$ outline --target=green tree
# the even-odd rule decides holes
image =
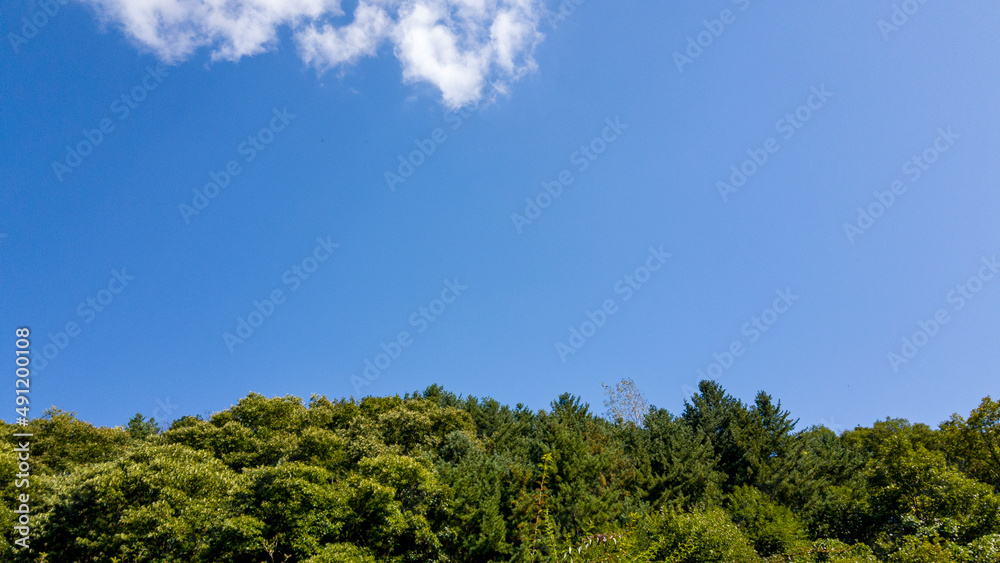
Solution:
[[[141,413],[138,413],[130,419],[126,427],[126,431],[133,440],[143,440],[151,436],[159,434],[160,430],[159,426],[153,418],[146,419]]]
[[[75,413],[63,411],[53,407],[45,411],[42,417],[31,421],[28,426],[19,431],[33,434],[31,447],[35,473],[63,473],[82,465],[114,459],[124,448],[130,437],[122,428],[99,428],[77,419]]]
[[[868,515],[867,484],[863,470],[868,459],[866,455],[849,447],[829,429],[824,427],[811,427],[792,436],[785,454],[775,460],[775,474],[772,480],[773,497],[780,503],[794,510],[803,520],[812,536],[818,538],[836,538],[853,543],[865,540],[872,524]]]
[[[238,512],[232,499],[245,485],[244,479],[208,454],[178,445],[141,444],[116,460],[81,467],[65,477],[50,477],[42,485],[51,489],[37,521],[37,535],[32,548],[37,552],[47,552],[53,561],[106,562],[115,558],[133,563],[196,561],[256,561],[252,556],[260,542],[261,522]]]
[[[351,511],[345,524],[342,536],[344,540],[370,550],[378,556],[405,562],[423,563],[442,560],[442,538],[452,540],[443,528],[450,518],[450,511],[445,502],[449,495],[448,489],[431,469],[415,459],[394,454],[388,454],[361,460],[357,471],[346,479],[347,502]]]
[[[586,532],[606,530],[618,522],[622,503],[625,499],[623,482],[630,478],[630,468],[621,455],[620,446],[612,441],[609,427],[590,413],[589,406],[569,394],[564,394],[551,404],[551,413],[542,413],[539,421],[545,446],[554,459],[554,468],[551,478],[552,494],[549,509],[562,537],[576,537]]]
[[[743,532],[749,540],[758,554],[765,557],[773,555],[789,553],[801,544],[805,538],[805,528],[789,508],[779,505],[755,487],[743,486],[736,489],[728,498],[728,510],[734,522]]]
[[[337,541],[349,513],[347,502],[348,493],[334,482],[333,474],[323,468],[293,462],[274,466],[256,467],[245,471],[246,485],[236,496],[235,503],[241,514],[247,515],[262,523],[261,534],[262,542],[269,542],[270,550],[279,558],[288,555],[298,562],[317,553],[322,545]]]
[[[982,401],[978,408],[974,409],[966,420],[957,414],[941,425],[945,438],[949,459],[970,476],[993,486],[995,490],[1000,491],[1000,403],[987,396]]]
[[[922,444],[915,445],[902,435],[885,440],[866,467],[865,472],[868,483],[872,515],[881,545],[895,546],[908,535],[936,536],[963,544],[983,535],[1000,532],[1000,499],[992,492],[992,488],[967,477],[947,463],[943,452],[927,450]]]
[[[442,482],[448,485],[451,495],[448,502],[452,509],[456,538],[449,551],[454,558],[465,561],[478,561],[507,560],[514,550],[513,541],[514,531],[507,524],[512,518],[512,505],[519,491],[524,488],[524,476],[530,472],[516,470],[518,463],[508,455],[487,453],[476,444],[474,437],[463,431],[453,431],[446,439],[441,449],[442,459],[437,466]]]
[[[787,413],[780,411],[780,406],[772,406],[769,397],[763,394],[758,395],[758,405],[752,409],[728,394],[716,382],[706,380],[699,383],[699,392],[686,402],[682,418],[695,432],[706,435],[715,453],[718,469],[727,476],[722,488],[727,494],[740,485],[763,485],[766,480],[773,453],[784,447],[791,425],[787,420]]]
[[[722,486],[727,476],[717,469],[718,465],[716,454],[708,435],[694,428],[683,420],[675,417],[664,409],[655,409],[647,415],[645,427],[649,453],[650,477],[645,486],[648,499],[657,507],[672,505],[688,507],[704,503],[718,503],[722,496]]]

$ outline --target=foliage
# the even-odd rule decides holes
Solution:
[[[644,527],[651,547],[650,552],[654,561],[665,561],[680,563],[751,563],[760,560],[748,539],[721,508],[710,507],[703,510],[696,510],[692,512],[681,512],[673,510],[657,512],[648,517]]]
[[[967,418],[955,414],[938,428],[891,418],[838,435],[822,426],[795,431],[796,420],[765,392],[746,405],[713,382],[702,382],[679,415],[646,404],[634,382],[626,379],[607,389],[608,420],[597,416],[577,397],[564,393],[543,410],[503,405],[490,398],[460,397],[437,386],[403,396],[344,399],[248,396],[208,418],[185,416],[164,429],[140,413],[121,427],[100,429],[54,407],[23,428],[0,422],[0,561],[308,563],[346,562],[365,563],[636,563],[701,562],[836,563],[917,562],[997,563],[1000,559],[1000,404],[987,397]],[[14,432],[32,432],[30,488],[18,487]],[[29,549],[14,546],[20,494],[30,494],[32,533]]]
[[[994,401],[989,397],[985,397],[978,408],[972,411],[967,420],[956,414],[942,426],[947,452],[951,461],[968,475],[985,483],[991,484],[995,490],[1000,491],[1000,402]]]
[[[804,528],[798,519],[789,508],[776,503],[754,487],[742,486],[730,495],[728,501],[728,508],[733,520],[748,538],[759,555],[764,556],[787,553],[797,546],[805,537]]]
[[[890,555],[888,559],[889,563],[952,563],[964,559],[963,551],[957,546],[945,541],[939,543],[926,538],[908,536],[902,543],[901,548]]]

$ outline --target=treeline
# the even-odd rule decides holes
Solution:
[[[933,562],[997,563],[1000,559],[1000,406],[988,397],[967,417],[956,415],[936,428],[892,418],[839,434],[820,426],[796,431],[796,421],[764,392],[748,405],[730,396],[716,383],[704,381],[679,414],[646,405],[630,380],[609,389],[604,418],[567,393],[541,411],[453,394],[435,385],[415,395],[339,400],[251,395],[209,418],[185,416],[164,429],[139,414],[124,427],[95,427],[55,408],[26,426],[3,425],[0,459],[0,561],[117,563],[546,562]],[[32,432],[30,488],[16,487],[15,432]],[[27,491],[31,500],[30,548],[14,546],[17,496]]]

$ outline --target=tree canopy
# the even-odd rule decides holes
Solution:
[[[797,428],[797,421],[764,391],[747,405],[713,382],[703,381],[678,415],[647,404],[632,380],[606,387],[608,415],[602,418],[577,397],[564,393],[540,411],[455,394],[435,385],[411,395],[354,399],[249,396],[211,417],[185,416],[165,427],[139,413],[120,428],[98,428],[56,408],[22,428],[5,423],[0,457],[0,560],[15,562],[290,562],[680,562],[1000,562],[1000,404],[987,397],[967,416],[954,415],[936,428],[892,418],[837,434],[824,427]],[[18,497],[15,432],[32,432],[31,535],[27,550],[14,544]]]

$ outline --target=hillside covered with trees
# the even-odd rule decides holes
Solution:
[[[838,434],[824,427],[800,428],[780,404],[762,391],[751,405],[735,399],[715,383],[704,381],[679,414],[648,406],[628,379],[610,389],[604,417],[566,393],[540,411],[454,394],[435,386],[406,397],[343,399],[249,396],[209,418],[185,416],[164,429],[139,414],[124,427],[95,427],[55,408],[25,427],[5,424],[0,462],[0,560],[95,563],[184,562],[188,563],[487,562],[955,562],[1000,562],[1000,404],[987,397],[968,417],[956,415],[936,428],[892,418]],[[32,432],[30,488],[16,488],[15,432]],[[17,496],[30,491],[32,532],[28,551],[14,546]]]

